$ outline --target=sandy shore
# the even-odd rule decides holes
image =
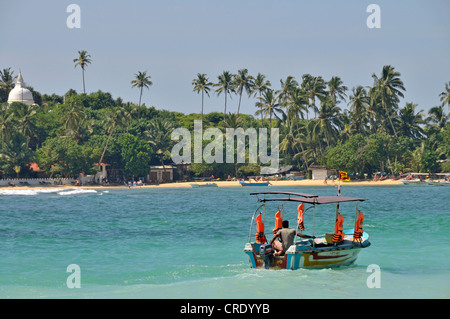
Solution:
[[[13,187],[9,186],[4,186],[0,187],[3,190],[8,189],[12,190],[13,189],[46,189],[50,188],[71,189],[75,188],[90,189],[124,189],[129,187],[127,186],[99,186],[91,185],[83,186],[61,185],[51,185],[47,186],[39,185],[32,186],[17,186]],[[337,186],[338,182],[329,181],[325,185],[323,181],[315,180],[307,180],[295,181],[289,180],[287,181],[270,181],[270,186]],[[398,185],[403,183],[399,180],[386,180],[382,181],[359,181],[341,182],[341,186],[377,186]],[[178,183],[166,183],[158,185],[134,186],[130,188],[191,188],[191,183],[200,184],[205,184],[208,182],[180,182]],[[218,187],[241,187],[238,181],[214,181]]]

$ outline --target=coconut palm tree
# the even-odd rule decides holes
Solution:
[[[81,67],[82,71],[83,88],[83,92],[86,93],[85,88],[85,81],[84,74],[86,66],[91,63],[92,60],[90,58],[92,57],[84,50],[78,52],[79,55],[78,58],[73,59],[73,61],[75,64],[74,68],[75,67],[79,65]]]
[[[336,106],[330,97],[329,98],[322,100],[321,106],[319,110],[319,117],[312,121],[315,122],[314,131],[319,132],[324,135],[328,147],[330,146],[330,142],[336,138],[341,127],[343,126],[341,121],[340,114],[340,108]]]
[[[2,151],[4,147],[4,144],[9,138],[12,132],[14,132],[14,128],[16,125],[16,120],[13,113],[8,107],[5,103],[4,105],[0,105],[0,125],[1,147]]]
[[[440,98],[440,101],[442,102],[442,106],[443,105],[447,104],[448,108],[450,108],[450,82],[446,83],[445,84],[445,90],[439,94]]]
[[[18,76],[13,76],[14,71],[11,71],[11,67],[0,70],[0,88],[4,90],[5,92],[6,98],[6,100],[10,90],[14,88],[14,81],[17,77]]]
[[[288,76],[284,81],[280,78],[281,89],[276,92],[278,94],[280,102],[283,104],[288,100],[288,98],[292,91],[298,87],[298,83],[293,76]]]
[[[241,100],[244,89],[247,93],[249,98],[253,91],[254,81],[254,77],[248,74],[248,70],[244,68],[245,69],[238,70],[238,73],[233,76],[233,82],[232,82],[236,92],[239,96],[237,115],[239,115],[240,111]]]
[[[259,102],[255,103],[260,109],[254,114],[260,114],[261,112],[264,113],[264,118],[266,118],[269,114],[270,122],[270,128],[272,128],[272,117],[274,114],[277,118],[278,117],[276,113],[281,111],[280,105],[278,102],[278,97],[275,93],[273,89],[266,89],[260,97],[258,97]]]
[[[263,92],[271,86],[271,82],[268,80],[266,80],[266,76],[260,73],[259,72],[254,81],[253,91],[254,97],[261,96]],[[263,125],[263,114],[261,111],[261,125]]]
[[[424,137],[424,133],[421,125],[425,124],[425,121],[423,120],[424,112],[423,110],[416,112],[417,104],[411,103],[406,103],[404,108],[400,109],[399,114],[399,129],[401,133],[405,136],[418,139]]]
[[[202,98],[201,119],[203,123],[204,98],[204,93],[205,93],[209,96],[210,86],[211,88],[212,83],[208,81],[206,74],[202,74],[198,73],[197,78],[193,79],[192,84],[194,87],[193,91],[198,93],[202,92]]]
[[[139,72],[135,74],[135,79],[131,80],[132,88],[136,87],[140,89],[139,101],[138,108],[138,118],[140,118],[140,114],[141,100],[144,87],[145,88],[149,89],[149,87],[153,84],[151,80],[150,81],[151,76],[147,75],[147,71],[142,72],[138,71]]]
[[[431,108],[428,112],[429,116],[426,120],[428,122],[434,123],[435,124],[441,129],[445,127],[449,118],[450,118],[450,114],[445,114],[444,108],[444,104],[442,104],[442,105]],[[0,116],[0,121],[1,121],[1,117]],[[1,122],[0,123],[1,126]]]
[[[87,116],[83,108],[76,100],[72,100],[63,106],[63,110],[64,114],[61,118],[62,123],[66,132],[66,141],[67,143],[67,138],[75,136],[79,130],[83,121],[85,120]]]
[[[223,71],[223,73],[222,74],[218,76],[218,83],[215,83],[212,85],[218,88],[214,91],[218,96],[222,93],[224,93],[225,97],[224,119],[224,121],[226,116],[227,102],[227,98],[228,94],[235,92],[235,91],[232,84],[233,75],[228,71]]]
[[[108,136],[106,143],[99,161],[99,164],[102,163],[104,157],[108,147],[111,138],[116,129],[117,128],[122,129],[127,127],[127,120],[128,118],[125,113],[124,109],[120,108],[110,108],[106,114],[106,116],[102,122],[104,128]]]
[[[368,117],[368,112],[369,104],[370,100],[367,94],[367,92],[363,86],[358,86],[352,88],[352,94],[349,99],[348,105],[350,106],[350,110],[353,121],[354,129],[360,133],[364,133],[365,129],[364,130],[364,125],[367,121]]]
[[[29,105],[17,102],[11,104],[10,108],[14,116],[17,126],[18,131],[28,138],[26,146],[29,146],[30,139],[36,137],[36,133],[37,129],[35,116],[39,107],[35,104]]]
[[[397,138],[397,133],[395,129],[394,125],[392,121],[392,116],[399,101],[399,97],[404,97],[402,91],[406,91],[406,90],[400,78],[400,73],[394,70],[394,67],[388,65],[383,66],[382,72],[380,77],[374,74],[371,75],[374,81],[373,87],[369,90],[369,96],[374,100],[378,98],[386,114],[384,114],[388,117],[393,133]]]
[[[346,91],[348,90],[347,86],[343,85],[343,82],[340,77],[336,76],[334,76],[327,82],[329,93],[331,97],[334,104],[336,105],[338,102],[338,98],[344,100],[345,100],[346,96]]]
[[[311,101],[310,108],[312,108],[316,117],[319,110],[315,104],[316,98],[322,98],[326,96],[326,84],[321,76],[314,77],[309,74],[302,75],[302,84],[301,86],[304,91],[308,92]]]

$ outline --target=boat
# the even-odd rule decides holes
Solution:
[[[440,180],[436,181],[430,181],[429,180],[428,185],[437,186],[450,186],[450,181],[443,180]]]
[[[301,268],[312,269],[327,268],[351,265],[356,261],[360,251],[370,246],[369,235],[361,229],[364,218],[363,213],[358,210],[358,203],[367,199],[338,196],[321,196],[309,194],[286,192],[258,192],[260,193],[249,193],[256,196],[260,204],[252,216],[248,240],[244,248],[244,253],[248,255],[250,268],[281,269],[297,270]],[[282,256],[275,256],[272,245],[268,244],[264,231],[266,203],[272,203],[282,204],[284,214],[284,203],[296,203],[298,212],[296,235],[300,234],[305,237],[302,233],[304,229],[303,220],[304,214],[312,210],[313,217],[312,238],[297,238]],[[336,223],[334,233],[328,233],[315,237],[315,217],[316,205],[336,204],[336,209],[333,213]],[[355,227],[347,230],[343,229],[344,218],[339,211],[339,205],[343,202],[356,202],[355,219]],[[256,233],[252,232],[256,223]],[[305,205],[310,206],[305,209]]]
[[[262,182],[246,182],[240,181],[241,186],[269,186],[270,183],[266,181]]]
[[[305,178],[305,176],[296,176],[292,174],[291,173],[288,177],[289,179],[294,180],[304,180]]]
[[[403,179],[401,180],[404,185],[426,185],[428,182],[422,179],[416,178],[418,179]]]
[[[216,183],[190,183],[190,185],[192,188],[207,187],[218,187]]]

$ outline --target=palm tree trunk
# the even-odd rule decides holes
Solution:
[[[225,103],[224,116],[224,120],[225,122],[226,113],[227,99],[227,93],[225,90]]]
[[[109,135],[104,149],[101,157],[99,163],[100,165],[102,162],[107,149],[110,139],[114,131],[114,128],[116,127],[113,127]]]
[[[240,111],[240,107],[242,94],[242,91],[241,91],[239,100],[238,107],[237,115],[239,115]]]
[[[84,72],[84,68],[82,68],[82,75],[83,85],[83,89],[84,95],[86,93],[85,90],[85,83]]]
[[[140,118],[140,114],[141,100],[142,95],[143,87],[141,87],[139,100],[138,113],[138,119]]]
[[[202,90],[202,103],[201,116],[201,120],[203,124],[203,115],[204,107],[203,109],[204,105],[204,90]]]

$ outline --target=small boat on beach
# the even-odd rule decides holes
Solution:
[[[252,181],[246,182],[240,181],[241,186],[269,186],[270,183],[265,181],[263,182],[250,182]]]
[[[324,196],[287,192],[260,192],[249,194],[256,196],[260,205],[252,215],[248,240],[243,250],[248,256],[251,268],[280,269],[288,269],[295,270],[301,268],[326,268],[349,265],[355,262],[361,250],[370,246],[369,236],[362,228],[364,217],[363,213],[358,210],[358,203],[367,199],[338,196]],[[298,204],[297,210],[298,212],[296,228],[287,230],[291,232],[295,229],[294,241],[285,252],[275,254],[273,246],[267,241],[264,230],[264,225],[266,209],[266,203],[283,202],[283,212],[285,202]],[[327,233],[315,237],[315,217],[316,205],[336,204],[336,208],[334,213],[335,221],[334,233]],[[354,229],[343,230],[344,217],[340,214],[339,204],[345,202],[356,202]],[[306,212],[312,210],[313,218],[312,236],[307,236],[302,233],[305,228],[303,224],[303,217]],[[280,210],[275,216],[274,237],[277,237],[280,233]],[[256,223],[256,233],[252,232]],[[310,206],[305,208],[305,204]]]
[[[218,187],[216,183],[190,183],[190,186],[193,188],[212,187]]]

